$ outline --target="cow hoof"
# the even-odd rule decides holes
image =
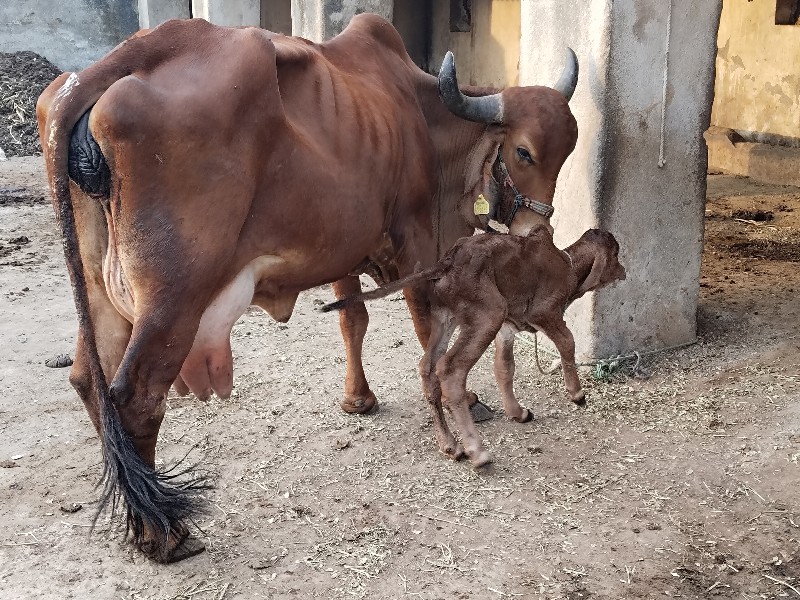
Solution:
[[[150,559],[161,564],[170,564],[196,556],[205,550],[205,545],[198,539],[190,535],[188,529],[179,523],[166,540],[159,537],[155,539],[149,537],[138,544],[139,549]]]
[[[169,553],[166,563],[175,563],[198,555],[205,551],[205,545],[199,540],[190,535],[182,541],[173,551]]]
[[[370,393],[366,396],[345,396],[340,405],[343,410],[350,414],[374,414],[378,409],[378,404],[374,394]]]
[[[584,390],[580,390],[580,391],[572,396],[572,400],[574,404],[581,407],[585,407],[587,402],[586,401],[586,396]]]
[[[493,413],[491,409],[476,398],[474,403],[469,406],[470,413],[474,422],[481,422],[493,419]]]
[[[485,468],[491,464],[492,460],[491,455],[487,450],[481,450],[470,457],[473,468],[477,470]]]
[[[533,420],[534,417],[532,411],[526,408],[522,408],[522,414],[518,417],[512,417],[512,420],[518,423],[527,423]]]

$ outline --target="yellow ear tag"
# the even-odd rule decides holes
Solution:
[[[489,215],[490,207],[488,202],[482,194],[480,194],[474,203],[473,210],[475,215]]]

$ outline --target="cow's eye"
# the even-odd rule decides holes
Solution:
[[[516,151],[520,159],[524,160],[530,164],[534,164],[534,159],[526,148],[522,147],[518,147]]]

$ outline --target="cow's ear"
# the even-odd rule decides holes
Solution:
[[[464,195],[471,197],[485,192],[488,180],[491,176],[491,170],[503,139],[503,127],[490,125],[472,149],[467,159],[465,170],[464,189]]]
[[[609,253],[604,249],[603,251],[596,253],[590,272],[583,282],[579,284],[578,295],[582,295],[588,292],[596,289],[602,285],[604,272],[608,263]]]

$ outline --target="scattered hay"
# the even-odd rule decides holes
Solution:
[[[39,155],[41,153],[35,109],[37,97],[62,71],[43,57],[33,52],[23,51],[14,53],[0,53],[0,147],[8,157],[17,156]]]
[[[314,546],[314,554],[306,557],[305,563],[317,569],[329,572],[333,579],[342,578],[344,586],[336,592],[361,598],[366,597],[368,580],[374,579],[383,571],[392,552],[390,547],[392,538],[399,532],[380,524],[372,527],[366,527],[354,534],[349,532],[329,538]]]
[[[800,262],[800,240],[797,236],[793,236],[786,239],[755,239],[744,242],[737,242],[730,245],[730,253],[744,257],[775,261]]]

